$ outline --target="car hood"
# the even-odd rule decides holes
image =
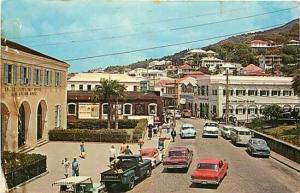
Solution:
[[[195,129],[186,129],[182,130],[182,133],[191,132],[195,132]]]
[[[220,130],[216,127],[211,127],[207,126],[209,127],[204,127],[204,129],[202,130],[209,131],[216,131]]]
[[[257,150],[269,150],[271,149],[267,146],[263,145],[252,144],[252,147]]]

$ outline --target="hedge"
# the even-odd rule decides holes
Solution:
[[[14,153],[12,153],[14,152],[3,152],[2,162],[2,166],[4,171],[4,174],[7,182],[8,188],[11,188],[16,186],[24,182],[29,180],[34,177],[46,172],[47,164],[47,157],[43,155],[37,154]]]
[[[127,141],[130,139],[130,135],[124,130],[112,130],[114,129],[109,130],[105,129],[101,130],[79,129],[68,129],[66,130],[60,129],[49,130],[49,140],[52,141],[76,141],[97,142],[118,142],[118,143]]]
[[[106,120],[92,120],[84,119],[86,120],[75,121],[77,122],[72,122],[68,123],[67,128],[70,129],[106,129],[107,127],[108,121]],[[132,129],[136,127],[138,123],[138,120],[118,120],[118,128],[121,129]],[[112,121],[111,124],[111,128],[115,128],[115,121]]]
[[[147,126],[147,119],[141,119],[137,124],[137,125],[134,130],[133,133],[132,139],[133,141],[137,141],[138,139],[143,138],[145,131],[145,130]]]

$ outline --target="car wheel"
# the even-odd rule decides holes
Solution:
[[[146,172],[146,177],[150,177],[152,173],[152,171],[150,167]]]
[[[131,190],[133,189],[135,184],[134,180],[134,176],[132,176],[129,181],[128,185],[128,189]]]

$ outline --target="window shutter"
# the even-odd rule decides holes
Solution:
[[[226,90],[223,90],[223,96],[227,95],[226,94]]]
[[[39,72],[40,70],[39,77],[39,85],[43,85],[43,73],[44,71],[40,69]]]
[[[8,83],[8,75],[9,77],[8,68],[8,64],[5,64],[4,67],[4,74],[5,80],[4,78],[4,83]]]
[[[248,114],[250,114],[250,109],[246,109],[248,110]]]
[[[255,91],[255,96],[259,95],[258,94],[258,91]]]
[[[245,96],[246,95],[246,91],[244,89],[243,91],[243,95]]]
[[[243,108],[243,114],[247,113],[246,112],[246,108]]]
[[[236,114],[238,114],[238,109],[236,108],[235,112],[236,110]]]
[[[33,83],[35,86],[37,82],[37,78],[36,80],[37,76],[37,70],[35,68],[33,71]]]
[[[52,71],[50,71],[49,74],[50,78],[49,79],[49,86],[53,85],[52,84]]]
[[[268,89],[267,94],[268,97],[270,93],[270,92]]]
[[[256,107],[255,112],[255,114],[258,114],[258,109]]]
[[[25,83],[24,78],[24,67],[22,66],[20,66],[20,80],[19,80],[21,85],[23,85]]]
[[[13,68],[13,76],[14,84],[17,84],[17,78],[18,80],[17,73],[18,69],[16,65],[14,65]]]
[[[28,70],[27,77],[27,81],[28,85],[31,85],[31,67],[28,67],[27,70]]]

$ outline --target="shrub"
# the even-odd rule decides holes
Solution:
[[[126,131],[124,130],[100,130],[80,129],[73,129],[65,130],[61,129],[61,130],[56,129],[54,130],[50,130],[49,133],[49,140],[54,141],[76,141],[97,142],[122,142],[127,141],[130,137]]]
[[[81,120],[79,121],[68,123],[67,129],[103,129],[107,128],[108,121],[106,120]],[[118,120],[118,128],[121,129],[132,129],[136,127],[138,123],[138,120]],[[112,121],[111,129],[115,127],[115,121]]]
[[[28,180],[45,172],[46,172],[47,165],[46,160],[46,156],[38,154],[12,153],[14,152],[3,152],[2,163],[3,168],[8,187],[11,188],[20,184]]]

